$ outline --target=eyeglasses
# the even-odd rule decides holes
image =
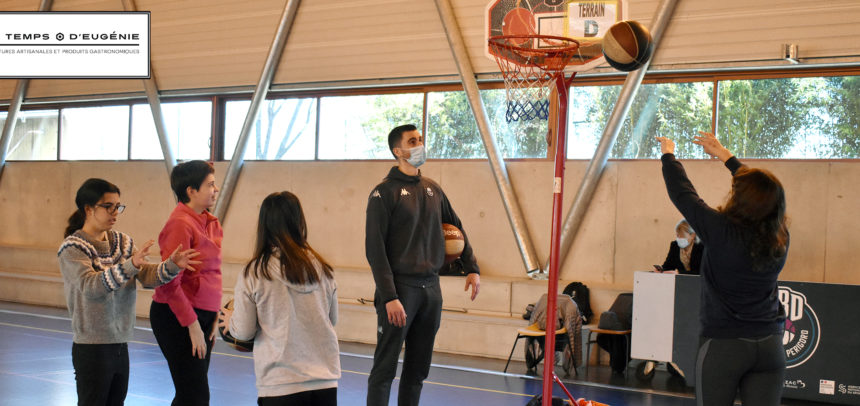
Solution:
[[[119,203],[115,204],[107,203],[102,203],[104,204],[99,204],[96,206],[104,208],[107,212],[111,214],[118,213],[123,213],[123,212],[126,207],[125,205]]]

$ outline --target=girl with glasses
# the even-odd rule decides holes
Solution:
[[[194,271],[196,251],[178,246],[165,261],[158,264],[147,263],[146,256],[154,241],[147,241],[138,251],[131,237],[113,229],[119,213],[124,211],[125,206],[119,203],[120,192],[118,187],[104,180],[92,178],[85,181],[78,189],[75,200],[77,209],[69,218],[64,240],[58,252],[59,265],[64,281],[64,289],[73,329],[72,361],[75,373],[79,405],[122,405],[126,396],[129,376],[128,342],[132,337],[135,320],[136,280],[145,287],[152,288],[170,281],[184,268]]]

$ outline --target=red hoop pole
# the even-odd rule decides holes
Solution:
[[[567,81],[562,70],[555,78],[559,104],[557,119],[557,131],[553,186],[553,199],[551,244],[548,279],[544,367],[543,376],[543,391],[542,406],[551,406],[554,371],[555,337],[557,314],[557,304],[559,268],[559,253],[561,230],[563,195],[563,185],[565,166],[565,151],[567,131],[568,87],[575,76],[575,71]]]

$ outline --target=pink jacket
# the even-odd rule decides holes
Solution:
[[[188,326],[197,319],[194,309],[218,312],[221,306],[222,285],[221,264],[221,246],[223,231],[217,217],[205,211],[199,215],[183,203],[178,203],[159,235],[159,243],[162,259],[168,258],[180,243],[184,249],[193,248],[200,253],[195,259],[203,262],[195,266],[196,272],[183,270],[177,277],[167,284],[157,287],[152,301],[168,304],[182,326]]]

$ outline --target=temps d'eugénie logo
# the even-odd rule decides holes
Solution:
[[[779,287],[778,292],[779,299],[786,313],[785,331],[783,337],[783,344],[786,356],[786,367],[791,368],[801,365],[812,357],[816,351],[820,340],[821,333],[820,324],[815,312],[808,302],[804,294],[787,287]]]

